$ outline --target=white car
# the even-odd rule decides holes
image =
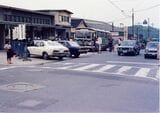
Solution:
[[[145,51],[144,58],[155,57],[153,58],[158,58],[158,50],[159,42],[155,41],[150,41],[152,42],[148,42],[146,46]]]
[[[62,58],[69,55],[69,51],[68,48],[65,47],[61,44],[56,41],[52,41],[48,40],[47,41],[43,40],[34,40],[34,45],[32,46],[27,47],[28,55],[28,56],[32,55],[36,55],[41,56],[45,59],[48,59],[50,57],[57,57],[61,60],[64,59]]]

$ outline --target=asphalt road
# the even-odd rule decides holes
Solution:
[[[72,59],[68,59],[54,63],[49,63],[42,65],[18,66],[4,67],[0,66],[0,111],[3,112],[22,112],[20,113],[27,112],[27,113],[34,112],[107,112],[111,113],[120,112],[125,113],[136,112],[140,112],[159,113],[159,77],[158,64],[157,60],[153,59],[144,59],[142,53],[138,56],[119,56],[115,53],[104,52],[100,54],[95,53],[95,54],[88,56],[83,56],[79,58]]]

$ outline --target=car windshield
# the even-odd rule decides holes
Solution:
[[[147,46],[147,48],[157,48],[158,44],[159,43],[148,43]]]
[[[75,41],[70,41],[69,43],[70,45],[75,47],[79,47],[78,43],[74,42]]]
[[[57,42],[52,41],[48,41],[47,44],[50,46],[61,46],[63,45]]]
[[[121,46],[134,46],[135,45],[135,41],[123,41],[121,44]]]

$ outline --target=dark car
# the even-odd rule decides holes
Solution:
[[[83,47],[78,44],[77,42],[73,41],[59,41],[59,42],[69,49],[71,58],[74,54],[74,57],[77,57],[75,58],[80,57],[78,56],[82,53],[86,53],[90,50],[88,49]]]
[[[130,54],[135,55],[139,55],[140,53],[140,47],[139,43],[135,40],[124,40],[126,41],[122,41],[121,45],[117,47],[117,51],[118,55]]]
[[[157,41],[150,41],[152,42],[148,42],[146,47],[145,50],[144,58],[147,58],[152,57],[157,58],[158,44],[160,43]]]

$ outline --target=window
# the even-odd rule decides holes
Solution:
[[[62,16],[59,16],[59,22],[62,22]]]
[[[59,22],[69,22],[69,17],[67,16],[61,16],[60,14],[59,18]]]

